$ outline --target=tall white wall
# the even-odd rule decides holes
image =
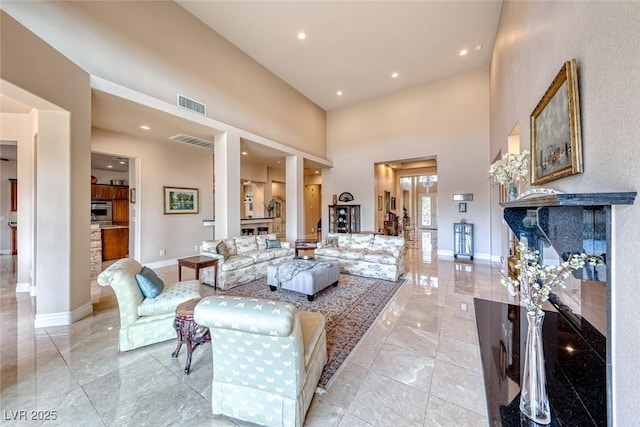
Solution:
[[[325,157],[325,112],[320,108],[174,2],[166,1],[78,1],[66,2],[34,1],[2,1],[4,10],[89,73],[174,105],[178,93],[206,104],[208,116],[222,122],[321,157]]]
[[[37,143],[33,144],[35,161],[27,172],[34,179],[32,191],[35,197],[35,275],[38,296],[35,326],[67,324],[91,312],[89,277],[89,226],[88,203],[90,195],[90,142],[91,100],[88,75],[50,46],[42,41],[1,10],[0,78],[7,83],[0,88],[2,93],[37,109]],[[22,179],[20,170],[23,156],[19,155],[18,174],[23,187],[27,181]]]
[[[135,225],[140,231],[139,261],[144,264],[154,262],[160,263],[195,254],[194,245],[199,245],[203,240],[213,238],[211,228],[204,227],[202,221],[213,217],[213,150],[173,141],[162,141],[143,139],[112,132],[97,128],[92,128],[92,150],[119,156],[134,158],[139,182],[128,184],[136,188]],[[163,215],[163,186],[199,188],[199,214],[183,214]],[[160,256],[160,250],[166,250],[166,255]]]
[[[584,173],[550,182],[543,186],[566,192],[638,191],[640,187],[640,147],[638,143],[640,102],[640,56],[637,51],[640,44],[640,2],[518,2],[504,2],[491,67],[491,157],[501,149],[506,150],[507,136],[516,122],[521,123],[520,141],[522,149],[530,146],[529,116],[565,60],[576,58],[578,67],[583,151]],[[640,301],[640,269],[637,262],[638,244],[640,237],[640,200],[636,199],[634,206],[615,208],[612,265],[611,314],[613,383],[613,425],[625,426],[636,425],[640,416],[640,408],[637,404],[640,364],[637,356],[640,352],[640,317],[637,312]],[[492,201],[494,223],[502,214]],[[499,247],[498,234],[494,232],[494,250]]]
[[[387,161],[436,156],[438,161],[438,216],[439,220],[438,239],[439,254],[450,257],[453,253],[453,223],[459,219],[457,204],[451,200],[453,193],[474,193],[474,201],[468,203],[467,221],[475,224],[475,243],[476,259],[489,258],[489,185],[487,179],[489,159],[489,73],[487,69],[478,69],[373,100],[354,106],[327,113],[327,155],[335,164],[331,170],[323,169],[323,207],[331,203],[331,195],[349,191],[362,206],[362,230],[374,230],[377,211],[377,196],[374,192],[374,164]],[[323,212],[325,222],[327,213]]]

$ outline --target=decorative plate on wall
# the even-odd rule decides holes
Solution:
[[[339,197],[339,201],[344,202],[349,202],[354,200],[354,198],[352,194],[348,192],[342,192]]]

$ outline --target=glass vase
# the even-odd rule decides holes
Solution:
[[[507,200],[509,201],[513,201],[517,199],[518,195],[518,188],[516,183],[511,181],[508,185],[507,190]]]
[[[536,313],[527,312],[528,329],[525,352],[525,358],[521,386],[520,409],[523,414],[533,421],[539,424],[549,424],[551,420],[549,402],[546,387],[546,380],[542,333],[542,327],[544,319],[544,312]]]

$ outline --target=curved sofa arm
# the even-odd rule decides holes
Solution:
[[[263,335],[285,337],[291,335],[293,331],[298,310],[293,304],[274,301],[263,299],[220,295],[205,297],[196,306],[194,310],[194,319],[197,324],[211,328],[224,329]]]

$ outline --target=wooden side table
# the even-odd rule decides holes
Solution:
[[[193,314],[195,306],[200,302],[202,298],[194,298],[180,304],[176,308],[174,325],[177,335],[177,346],[172,355],[173,358],[177,358],[183,343],[187,345],[187,359],[184,371],[185,375],[189,375],[193,351],[201,344],[211,341],[209,328],[200,327],[193,319]],[[197,334],[203,332],[199,335]]]
[[[317,240],[315,239],[299,239],[295,241],[295,257],[299,257],[299,252],[302,251],[308,251],[315,250],[317,246]]]
[[[214,267],[214,290],[217,286],[218,264],[218,260],[219,259],[205,256],[195,256],[191,257],[178,259],[178,281],[181,281],[181,275],[182,267],[186,267],[194,269],[195,271],[196,280],[200,280],[199,272],[201,268]]]

